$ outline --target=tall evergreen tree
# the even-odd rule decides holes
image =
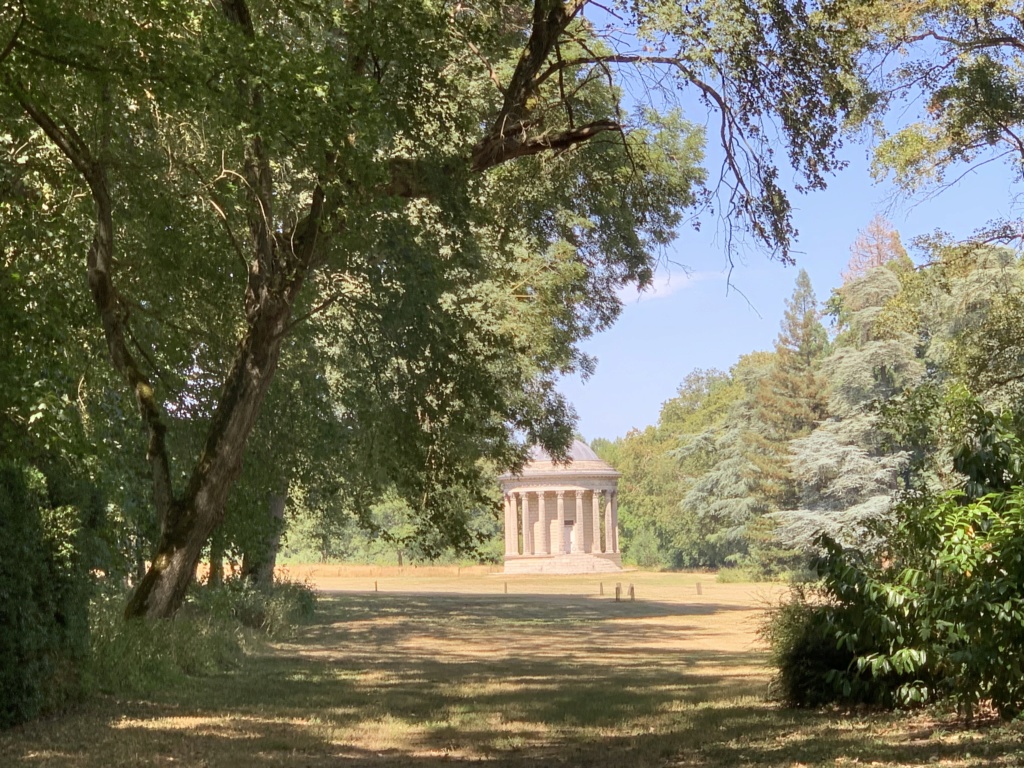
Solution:
[[[844,282],[863,276],[872,269],[896,259],[906,258],[907,255],[898,232],[884,216],[877,214],[859,234],[850,248],[851,256],[846,269],[842,275]]]
[[[774,354],[766,352],[755,352],[742,357],[731,370],[733,385],[737,390],[724,418],[696,434],[683,436],[675,453],[679,460],[706,469],[695,479],[683,498],[681,507],[692,511],[702,523],[704,535],[713,554],[715,565],[742,560],[747,554],[746,528],[750,523],[768,511],[764,499],[757,491],[757,467],[752,461],[749,443],[751,435],[763,431],[764,426],[758,417],[754,402],[755,391],[774,366]]]
[[[758,494],[767,508],[775,509],[784,508],[796,498],[796,488],[790,465],[789,441],[807,435],[825,415],[824,383],[819,373],[820,363],[828,348],[828,334],[821,322],[821,312],[808,275],[801,269],[792,296],[787,302],[779,336],[776,341],[773,364],[767,374],[758,384],[753,394],[754,417],[763,427],[757,430],[751,430],[747,438],[751,459],[756,469],[754,481]]]
[[[869,523],[888,514],[908,460],[905,454],[891,451],[881,442],[877,411],[872,407],[919,380],[924,371],[913,335],[891,329],[884,323],[886,307],[900,295],[902,284],[891,259],[883,259],[883,264],[850,279],[838,290],[833,306],[841,309],[841,331],[834,348],[821,367],[828,384],[827,417],[812,433],[796,437],[789,445],[797,497],[771,517],[777,524],[774,537],[785,546],[809,552],[817,535],[824,532],[848,546],[871,545]]]

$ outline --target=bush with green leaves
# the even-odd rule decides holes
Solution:
[[[845,682],[897,674],[904,679],[893,693],[897,703],[912,704],[951,698],[969,721],[982,703],[990,702],[1004,718],[1014,717],[1024,709],[1024,489],[1019,487],[971,501],[961,492],[947,493],[936,499],[922,498],[904,506],[903,535],[890,560],[878,566],[859,563],[851,551],[832,545],[822,563],[825,590],[850,613],[848,620],[835,626],[836,641],[856,651],[856,664],[836,679]]]
[[[653,525],[645,522],[630,540],[625,552],[625,560],[641,568],[651,570],[660,570],[666,567],[668,558],[662,547],[662,543]]]
[[[885,546],[868,551],[841,545],[825,536],[820,539],[818,598],[774,614],[778,627],[767,632],[775,650],[781,688],[794,666],[822,655],[816,643],[807,643],[798,630],[806,624],[849,656],[849,661],[834,660],[809,683],[842,701],[872,701],[893,705],[911,705],[951,699],[969,721],[983,704],[990,704],[1004,717],[1015,717],[1024,707],[1024,410],[990,411],[963,387],[922,387],[907,397],[898,412],[886,416],[889,426],[915,457],[915,489],[907,492],[890,519],[876,521],[872,532]],[[930,490],[939,477],[957,478],[959,490],[940,492]]]
[[[1016,488],[971,501],[958,491],[935,498],[921,497],[903,504],[901,532],[888,557],[880,562],[824,539],[825,554],[819,561],[820,599],[809,601],[801,597],[777,609],[764,633],[773,647],[779,696],[792,705],[818,705],[829,701],[860,702],[907,706],[951,699],[969,721],[982,704],[990,703],[1005,719],[1024,711],[1024,489]]]
[[[37,469],[17,462],[0,462],[0,728],[58,709],[81,696],[83,689],[82,668],[88,652],[89,629],[87,619],[89,579],[83,553],[83,530],[79,508],[70,505],[52,506],[45,476]]]
[[[846,648],[836,645],[832,613],[829,606],[810,599],[805,588],[796,585],[790,598],[769,610],[769,618],[761,628],[760,635],[770,645],[772,662],[777,670],[771,684],[771,691],[774,698],[794,707],[817,707],[836,701],[842,694],[832,682],[836,672],[846,670],[853,661],[853,656]]]

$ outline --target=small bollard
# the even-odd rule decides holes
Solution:
[[[504,582],[504,593],[507,594],[508,594],[508,586],[507,582],[508,581]]]
[[[621,599],[621,584],[616,582],[615,589],[615,601],[620,603]]]
[[[603,596],[604,594],[603,586],[603,582],[602,581],[599,585],[599,595]]]
[[[702,595],[702,586],[700,582],[697,582],[696,587],[697,596],[698,595]]]
[[[635,601],[635,596],[634,587],[631,583],[628,588],[628,593],[630,602],[631,601]]]
[[[375,579],[374,586],[374,591],[377,592],[378,590],[378,583]]]

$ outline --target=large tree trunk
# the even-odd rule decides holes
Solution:
[[[241,342],[213,419],[205,446],[194,469],[184,496],[173,501],[165,518],[150,569],[132,596],[125,610],[126,617],[166,618],[172,616],[182,603],[205,544],[224,517],[228,494],[241,472],[244,449],[277,366],[284,334],[301,280],[294,280],[283,297],[277,300],[265,293],[248,332]]]
[[[297,297],[313,264],[324,208],[324,190],[318,183],[313,187],[311,204],[305,217],[295,215],[298,225],[292,231],[280,231],[274,213],[274,172],[260,135],[254,135],[246,147],[244,174],[249,201],[248,214],[252,249],[245,300],[247,332],[240,343],[210,426],[207,440],[195,466],[185,493],[166,506],[160,538],[150,569],[126,606],[125,617],[167,618],[173,615],[182,604],[206,540],[223,521],[228,495],[241,472],[245,447],[273,378]],[[246,0],[221,0],[221,7],[229,21],[250,41],[257,39]],[[240,81],[239,94],[247,100],[254,117],[262,112],[263,100],[260,87]]]
[[[219,587],[223,585],[224,581],[224,571],[225,543],[222,531],[218,530],[211,535],[210,544],[210,557],[209,572],[207,580],[207,586],[212,587]]]
[[[181,606],[207,540],[223,520],[228,494],[241,472],[244,449],[274,375],[296,299],[312,265],[325,199],[321,186],[314,187],[309,212],[294,231],[280,232],[273,224],[273,173],[259,136],[252,137],[246,153],[245,173],[250,201],[249,215],[252,250],[245,300],[246,333],[240,341],[208,431],[206,441],[183,495],[174,494],[163,411],[152,382],[137,361],[129,343],[128,312],[114,283],[115,261],[114,205],[102,156],[108,136],[99,137],[100,152],[94,152],[78,133],[61,124],[16,84],[9,84],[30,117],[71,162],[88,186],[96,208],[95,233],[86,259],[89,288],[100,317],[111,362],[130,387],[149,437],[147,456],[152,476],[153,499],[162,530],[150,566],[125,608],[126,617],[167,618]],[[250,39],[255,36],[244,0],[224,0],[225,13]],[[254,111],[259,111],[261,99],[257,88],[248,93]]]
[[[259,588],[269,588],[273,583],[277,557],[284,528],[284,519],[287,497],[286,491],[269,494],[267,506],[269,529],[266,537],[244,553],[242,568],[242,576]]]

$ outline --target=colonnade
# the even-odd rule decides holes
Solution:
[[[575,553],[619,553],[618,534],[617,491],[609,489],[543,490],[535,491],[513,491],[505,494],[505,556],[530,555],[551,555]],[[571,539],[567,541],[565,531],[567,522],[571,524]],[[584,508],[589,496],[589,526]],[[602,522],[602,495],[603,499],[603,527]]]

